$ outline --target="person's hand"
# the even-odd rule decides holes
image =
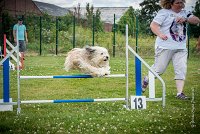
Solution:
[[[28,39],[26,39],[26,43],[28,44]]]
[[[157,35],[163,40],[167,40],[168,38],[166,35],[161,33],[162,34]]]
[[[186,18],[182,17],[177,17],[176,19],[176,23],[180,24],[186,22],[188,20]]]
[[[17,43],[16,37],[15,39],[14,37],[14,42]]]

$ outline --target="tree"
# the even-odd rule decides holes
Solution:
[[[191,32],[193,36],[197,38],[197,43],[196,48],[199,53],[200,51],[200,27],[199,26],[191,25]],[[194,15],[200,18],[200,0],[197,0],[195,4],[194,10],[193,13]]]
[[[86,6],[86,16],[89,28],[90,27],[92,27],[93,15],[93,14],[94,10],[93,12],[94,8],[92,4],[91,8],[89,3],[87,3]]]
[[[101,16],[100,18],[101,13],[99,9],[97,9],[95,17],[95,31],[103,31],[103,22],[101,20]]]
[[[136,10],[135,11],[131,5],[129,8],[125,13],[120,19],[117,25],[117,27],[118,31],[123,32],[121,33],[125,34],[125,26],[127,23],[129,27],[128,30],[129,35],[133,36],[134,34],[134,33],[136,26],[136,15],[138,14]]]
[[[200,18],[200,0],[197,0],[195,4],[194,10],[193,13],[194,15]]]
[[[200,28],[199,27],[195,25],[191,25],[191,35],[195,37],[196,38],[198,38],[200,34]],[[195,4],[195,6],[193,12],[194,15],[200,18],[200,0],[197,0]]]
[[[77,19],[78,24],[80,20],[81,12],[80,3],[78,3],[77,7],[74,7],[74,14]]]
[[[147,33],[145,32],[149,32],[151,31],[149,27],[150,23],[154,17],[161,8],[159,4],[159,0],[145,0],[139,4],[141,7],[139,18],[140,27],[140,31],[144,32]]]
[[[159,0],[145,0],[139,4],[141,7],[141,12],[140,16],[141,14],[140,18],[141,17],[140,19],[142,19],[148,22],[152,22],[151,21],[157,13],[161,8],[159,4]]]
[[[103,31],[103,24],[101,20],[101,16],[100,18],[101,13],[99,9],[98,8],[95,14],[94,13],[94,8],[92,4],[91,8],[88,2],[86,5],[86,16],[88,24],[88,27],[92,28],[93,24],[93,21],[94,21],[95,31]],[[93,16],[94,16],[94,20],[93,20]]]

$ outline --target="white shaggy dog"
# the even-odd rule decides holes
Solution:
[[[110,57],[108,52],[106,48],[101,47],[97,46],[87,46],[83,48],[75,48],[68,52],[64,65],[65,66],[65,70],[68,71],[71,69],[77,69],[84,73],[92,75],[94,77],[99,77],[103,76],[108,75],[110,74],[110,70],[109,61]]]

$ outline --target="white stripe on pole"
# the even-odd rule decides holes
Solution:
[[[17,113],[18,115],[21,111],[21,105],[20,107],[21,103],[20,100],[21,102],[20,96],[21,98],[20,94],[21,96],[20,87],[20,77],[19,79],[20,75],[19,64],[20,61],[19,52],[20,54],[19,49],[19,39],[18,35],[19,37],[18,32],[18,27],[17,25],[16,35],[17,43],[17,47],[16,45],[17,51],[16,50],[17,54],[17,84],[18,86],[17,85],[18,89],[17,87],[18,91],[17,95],[18,93],[17,104]]]
[[[94,102],[98,102],[107,101],[125,101],[127,99],[123,98],[106,98],[102,99],[94,99]]]
[[[128,51],[129,53],[128,48],[128,26],[126,23],[126,109],[130,108],[129,107],[129,77],[128,72],[129,74],[129,67],[128,69],[129,64],[128,60],[129,56],[128,58]]]
[[[34,103],[32,104],[37,103],[53,103],[55,101],[53,100],[28,100],[24,101],[21,101],[21,104],[27,104]]]
[[[162,101],[164,99],[160,98],[146,98],[146,101]]]
[[[149,71],[148,75],[149,79],[149,98],[155,98],[155,76]]]
[[[109,78],[112,77],[126,77],[126,75],[124,74],[113,74],[111,75],[106,75],[102,77],[106,77]]]
[[[20,76],[20,79],[44,79],[53,78],[53,76]]]

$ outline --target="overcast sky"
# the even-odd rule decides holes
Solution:
[[[139,8],[139,3],[140,3],[144,0],[35,0],[33,1],[38,1],[52,4],[62,7],[73,7],[78,5],[79,2],[81,5],[81,7],[85,7],[87,2],[88,3],[89,3],[95,7],[127,7],[131,6],[136,9],[137,8]],[[194,6],[196,1],[197,0],[186,0],[186,9],[188,10],[192,10],[191,6]]]

